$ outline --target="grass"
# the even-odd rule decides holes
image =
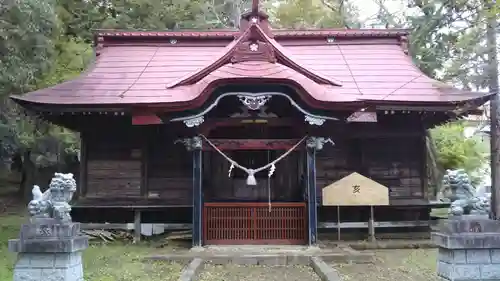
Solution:
[[[436,275],[437,257],[437,249],[419,249],[417,250],[379,250],[375,251],[376,257],[376,261],[372,264],[337,264],[333,265],[339,272],[346,281],[368,280],[373,281],[389,280],[406,281],[411,281],[415,280],[422,281],[437,281],[442,280]]]
[[[83,253],[85,281],[162,281],[177,280],[183,267],[183,264],[162,262],[150,262],[146,263],[142,262],[142,258],[149,255],[158,250],[152,247],[147,242],[134,245],[123,243],[119,243],[96,245],[92,245]],[[23,212],[20,207],[17,215],[15,212],[0,214],[0,281],[11,281],[13,276],[13,266],[16,258],[15,254],[8,252],[7,243],[8,239],[16,238],[20,229],[20,225],[26,221],[26,217],[18,214]]]

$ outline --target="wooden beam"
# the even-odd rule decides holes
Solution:
[[[132,125],[152,125],[163,124],[162,120],[155,114],[134,114],[132,117]]]
[[[426,220],[419,220],[415,221],[379,221],[381,222],[374,221],[372,225],[376,228],[402,228],[421,227],[425,227],[430,226],[430,222]],[[369,228],[368,222],[343,222],[339,223],[335,222],[319,222],[318,228],[325,229],[336,228],[341,229]]]
[[[374,207],[372,206],[370,206],[370,215],[368,223],[368,226],[369,238],[371,242],[375,242],[375,234],[374,217]]]
[[[192,221],[193,225],[192,232],[192,247],[202,246],[202,210],[203,206],[202,197],[202,150],[198,148],[194,148],[193,151],[193,216]]]
[[[297,120],[292,118],[250,118],[214,118],[206,120],[200,127],[200,132],[206,135],[211,131],[216,128],[221,127],[226,127],[239,126],[247,124],[264,124],[269,127],[287,126],[292,127],[297,127]]]
[[[299,139],[213,139],[209,140],[220,150],[287,150],[291,148],[296,145]],[[213,150],[209,145],[205,145],[202,150]]]
[[[93,230],[97,229],[102,230],[134,230],[135,226],[134,223],[81,223],[81,229],[86,230]],[[151,223],[149,224],[160,225],[166,230],[189,230],[192,228],[192,224],[186,223],[169,223],[165,224],[155,223]]]
[[[135,210],[134,213],[134,243],[140,242],[141,238],[141,211],[139,210]]]

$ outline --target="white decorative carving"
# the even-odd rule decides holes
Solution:
[[[305,121],[309,123],[310,125],[314,125],[319,126],[323,125],[326,120],[322,118],[319,118],[308,115],[305,115]]]
[[[177,40],[175,39],[170,39],[169,43],[170,41],[170,44],[176,44],[177,42]]]
[[[321,137],[317,137],[311,136],[313,137],[309,137],[306,141],[306,145],[309,149],[310,148],[318,150],[322,150],[325,144],[328,143],[333,146],[336,144],[329,138]]]
[[[248,109],[253,110],[258,110],[267,103],[267,102],[271,97],[271,95],[248,96],[245,95],[237,95],[240,100]]]
[[[228,96],[235,96],[239,97],[241,102],[249,109],[254,110],[258,110],[273,96],[278,96],[283,97],[289,101],[291,105],[298,109],[301,113],[312,118],[327,120],[340,120],[334,117],[328,116],[320,116],[312,114],[305,110],[291,98],[291,97],[284,93],[278,92],[252,93],[248,92],[249,93],[233,92],[230,92],[219,95],[216,100],[201,112],[195,115],[182,117],[174,118],[169,121],[174,122],[181,121],[185,122],[187,120],[198,118],[204,116],[214,108],[216,107],[220,100]],[[251,104],[251,101],[255,101],[255,104]]]
[[[252,43],[251,45],[250,43],[249,49],[250,47],[250,51],[254,52],[258,51],[259,47],[260,46],[256,43]]]
[[[204,116],[201,116],[193,118],[185,120],[184,119],[184,123],[187,127],[191,128],[192,127],[196,127],[200,125],[204,122]]]

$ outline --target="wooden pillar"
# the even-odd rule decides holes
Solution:
[[[370,205],[370,214],[369,218],[368,225],[369,238],[371,242],[375,242],[375,228],[374,221],[375,223],[374,212],[374,206],[372,205]]]
[[[149,189],[149,174],[148,176],[149,170],[149,146],[148,137],[144,138],[146,139],[143,139],[141,150],[141,178],[140,191],[141,197],[145,197],[146,198],[148,197]]]
[[[140,242],[141,238],[141,211],[136,209],[135,211],[134,209],[134,243]]]
[[[316,172],[315,157],[317,146],[317,142],[315,137],[310,137],[307,141],[306,165],[307,183],[307,187],[308,211],[309,245],[315,245],[317,242],[317,202],[316,179]]]
[[[88,163],[88,146],[86,140],[86,136],[87,135],[82,132],[80,135],[80,149],[79,170],[78,197],[85,197],[85,196],[87,192],[87,175],[88,171],[87,167]]]
[[[202,210],[203,206],[202,195],[202,141],[200,137],[195,137],[190,140],[190,147],[192,151],[193,155],[193,202],[192,235],[192,247],[202,246]]]

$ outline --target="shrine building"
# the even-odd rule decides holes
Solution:
[[[372,235],[377,227],[422,226],[429,218],[429,210],[437,205],[428,198],[426,130],[475,110],[490,98],[489,94],[460,90],[428,77],[413,64],[408,48],[409,31],[396,29],[275,30],[270,27],[267,15],[254,4],[252,10],[241,17],[240,30],[183,31],[146,32],[142,31],[100,31],[95,34],[95,62],[86,72],[74,80],[11,98],[28,111],[50,122],[79,132],[81,137],[81,155],[77,197],[73,205],[74,219],[83,222],[111,222],[160,223],[172,226],[181,224],[193,229],[193,246],[216,244],[317,244],[318,230],[340,230],[346,228],[368,229]]]

